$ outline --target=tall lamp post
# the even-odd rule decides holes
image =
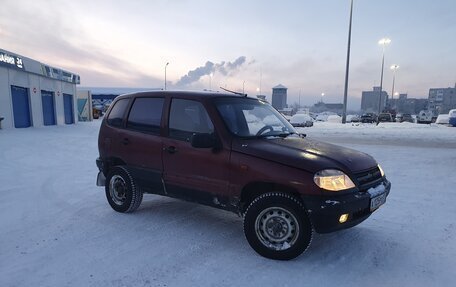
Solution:
[[[325,94],[326,93],[321,93],[321,103],[323,103],[323,98]]]
[[[167,62],[165,66],[165,79],[164,86],[164,90],[166,90],[167,86],[167,67],[169,64],[169,62]]]
[[[391,40],[388,38],[383,38],[379,40],[378,44],[381,45],[382,45],[382,63],[381,74],[380,85],[379,104],[378,114],[382,113],[381,112],[381,102],[383,83],[384,64],[385,48],[387,47],[385,46],[391,43]]]
[[[342,118],[342,123],[345,124],[346,122],[347,103],[348,91],[348,86],[349,70],[350,52],[351,36],[352,18],[353,4],[353,0],[351,0],[350,3],[350,12],[349,25],[348,42],[347,51],[346,68],[345,79],[344,96],[344,100]]]
[[[393,70],[393,77],[392,86],[392,90],[391,94],[392,96],[391,100],[395,99],[394,98],[395,92],[395,77],[396,71],[399,67],[399,65],[395,64],[389,67],[391,68],[389,69]]]

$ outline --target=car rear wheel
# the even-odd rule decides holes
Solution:
[[[244,216],[244,233],[251,247],[259,254],[267,258],[282,260],[287,260],[295,258],[305,251],[310,244],[312,237],[312,227],[307,215],[301,202],[296,198],[285,193],[277,192],[272,192],[261,195],[253,200],[247,209]]]
[[[115,211],[125,213],[132,212],[136,210],[140,205],[142,201],[143,194],[139,188],[136,184],[128,169],[122,166],[116,166],[111,169],[108,173],[106,180],[105,190],[107,199],[110,205]]]

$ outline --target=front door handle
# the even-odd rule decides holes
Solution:
[[[171,154],[173,154],[177,152],[177,150],[175,146],[169,146],[165,148],[164,149],[164,150]]]
[[[124,138],[122,141],[122,142],[124,145],[128,145],[130,142],[128,138]]]

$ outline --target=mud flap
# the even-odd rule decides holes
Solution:
[[[97,176],[97,180],[96,182],[97,186],[105,186],[105,183],[106,179],[103,173],[100,171]]]

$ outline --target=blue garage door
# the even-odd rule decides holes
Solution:
[[[74,122],[73,100],[73,96],[68,94],[63,94],[64,104],[64,108],[65,124],[73,124]]]
[[[29,89],[15,86],[11,86],[12,98],[13,107],[14,125],[17,128],[23,128],[30,127],[31,125],[30,109],[29,100],[28,90]]]
[[[42,89],[41,94],[42,98],[43,118],[43,124],[47,126],[48,125],[54,125],[56,124],[55,111],[54,92],[44,91]]]

